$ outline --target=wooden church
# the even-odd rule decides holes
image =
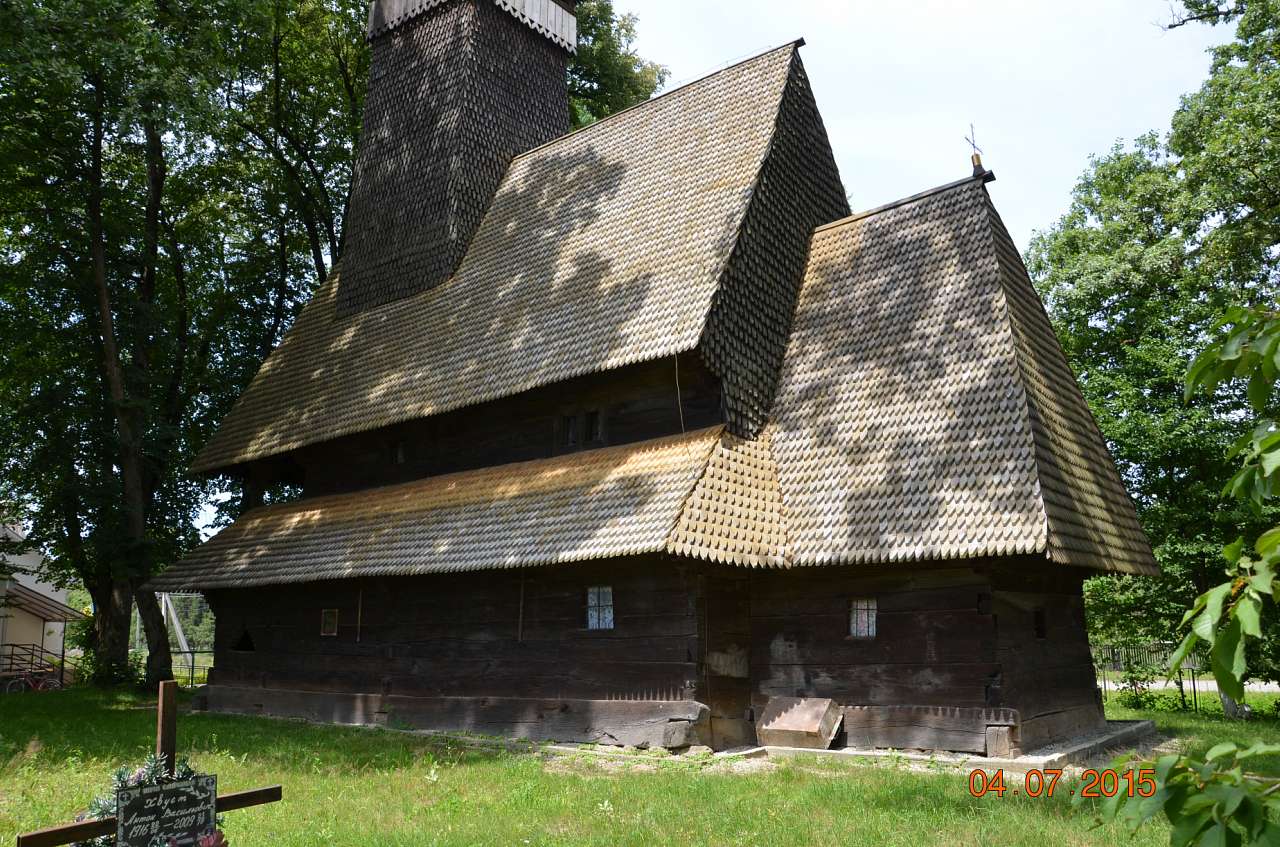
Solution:
[[[157,590],[204,592],[217,616],[216,661],[204,698],[213,710],[619,744],[728,747],[755,741],[758,718],[774,697],[830,698],[840,708],[849,744],[1011,753],[1096,727],[1103,721],[1086,637],[1080,583],[1093,572],[1155,573],[1156,564],[1117,471],[985,184],[994,177],[975,160],[974,176],[852,216],[796,42],[759,55],[570,134],[565,70],[576,40],[573,0],[375,0],[369,20],[372,68],[342,259],[199,456],[194,471],[241,478],[249,491],[286,481],[302,490],[299,501],[253,508],[152,583]]]

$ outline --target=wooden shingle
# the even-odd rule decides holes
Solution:
[[[774,412],[777,429],[773,439],[792,559],[796,564],[877,563],[1041,554],[1065,564],[1134,573],[1154,573],[1156,566],[1132,505],[1029,279],[992,207],[982,179],[970,179],[816,231]]]
[[[784,93],[795,74],[797,45],[789,44],[685,86],[517,157],[511,164],[454,277],[434,288],[348,315],[338,308],[342,267],[321,287],[193,464],[196,472],[213,472],[320,442],[495,399],[561,380],[688,351],[698,346],[773,140]],[[745,378],[758,424],[777,373],[748,377],[781,358],[782,342],[774,338],[775,354],[742,356]],[[802,234],[839,213],[835,207],[810,218],[791,218],[787,224]],[[755,328],[740,318],[719,336],[748,338]],[[772,333],[777,336],[791,309],[783,302]],[[758,297],[738,284],[734,296],[746,300]],[[777,285],[774,275],[754,276],[761,285]],[[803,250],[794,257],[796,279],[803,267]],[[727,316],[743,313],[726,305],[717,308]]]

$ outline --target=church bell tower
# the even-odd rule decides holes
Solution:
[[[446,281],[458,267],[512,157],[564,134],[570,128],[566,70],[577,40],[573,0],[373,0],[368,32],[372,53],[370,75],[346,228],[337,302],[338,315],[348,315],[410,296]]]

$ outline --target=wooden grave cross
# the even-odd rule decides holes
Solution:
[[[57,847],[104,836],[115,835],[117,831],[117,818],[111,817],[57,826],[17,836],[17,847]],[[163,759],[165,769],[170,776],[174,775],[176,761],[177,713],[176,698],[177,684],[173,681],[160,682],[157,709],[156,740],[156,756]],[[281,801],[283,787],[275,785],[267,787],[219,795],[216,799],[216,812],[221,813]]]

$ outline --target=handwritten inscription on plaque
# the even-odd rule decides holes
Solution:
[[[194,847],[200,838],[214,832],[216,821],[216,776],[202,775],[161,785],[121,789],[117,792],[117,847],[150,847],[156,842],[177,847]]]

